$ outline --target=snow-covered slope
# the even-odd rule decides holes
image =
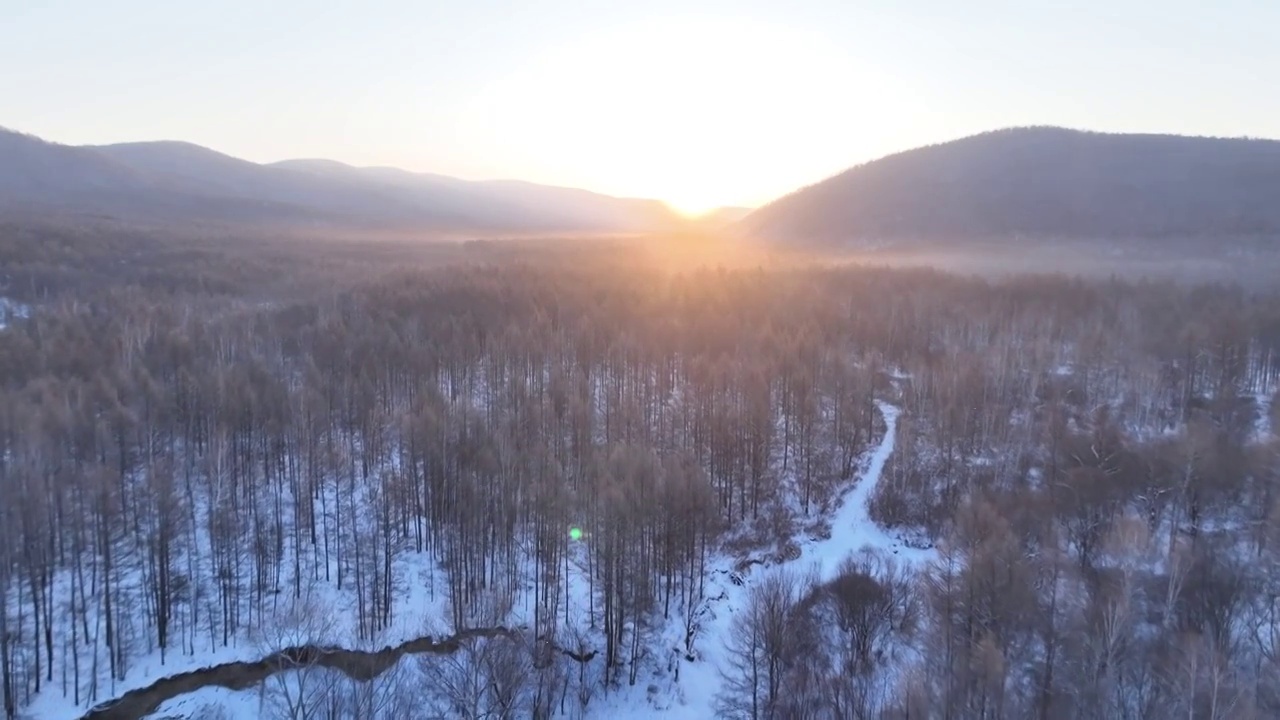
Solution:
[[[722,686],[726,660],[725,640],[735,614],[745,608],[752,584],[772,569],[769,562],[749,563],[744,571],[742,559],[718,552],[708,563],[703,600],[688,614],[674,614],[668,622],[650,628],[649,649],[634,686],[626,684],[606,694],[598,692],[583,717],[616,718],[664,717],[674,720],[700,720],[715,716],[715,699]],[[847,491],[830,521],[830,537],[796,537],[801,557],[785,563],[803,571],[814,569],[823,580],[832,578],[845,557],[867,548],[893,556],[905,564],[920,566],[934,557],[934,551],[908,547],[869,519],[867,504],[894,449],[899,408],[885,402],[876,403],[886,425],[886,432],[863,462],[864,471]],[[212,713],[229,720],[262,716],[266,692],[260,687],[237,692],[219,688],[208,688],[176,698],[162,705],[153,716],[168,718],[198,718]],[[584,552],[571,560],[566,611],[570,617],[584,616],[591,602]],[[396,670],[407,678],[418,672],[417,660],[407,656]]]

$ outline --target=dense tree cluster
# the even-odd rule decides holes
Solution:
[[[358,636],[370,638],[392,621],[395,559],[403,553],[429,553],[446,573],[454,628],[503,621],[525,581],[534,583],[533,633],[556,637],[572,526],[586,530],[590,583],[599,599],[590,619],[603,628],[606,683],[646,647],[639,639],[655,610],[666,616],[697,601],[703,559],[722,527],[768,522],[794,503],[810,514],[824,503],[871,433],[872,377],[844,347],[822,347],[815,324],[792,322],[814,298],[799,294],[803,277],[783,278],[790,306],[773,306],[755,291],[764,276],[703,274],[678,279],[569,271],[551,274],[515,267],[405,277],[326,302],[207,317],[130,292],[52,309],[5,333],[4,484],[7,490],[5,597],[10,598],[6,682],[13,707],[48,683],[91,700],[104,696],[97,669],[121,679],[137,652],[188,653],[229,641],[269,619],[285,593],[301,598],[307,583],[318,578],[353,592]],[[778,483],[778,465],[794,477],[794,486]]]
[[[785,567],[752,578],[750,609],[733,625],[721,712],[744,717],[1152,717],[1174,711],[1206,718],[1279,713],[1280,454],[1265,417],[1280,369],[1280,305],[1233,288],[1071,280],[1049,276],[987,282],[928,271],[846,268],[695,270],[673,273],[622,254],[587,251],[573,264],[508,261],[391,272],[353,289],[264,301],[132,286],[47,301],[0,333],[0,667],[5,717],[15,717],[35,693],[57,692],[84,704],[107,699],[141,656],[194,656],[263,635],[323,587],[346,599],[355,638],[375,645],[394,624],[420,568],[440,578],[449,631],[526,621],[523,640],[478,641],[424,670],[461,716],[551,716],[639,678],[660,626],[685,622],[692,654],[709,557],[725,552]],[[797,535],[819,522],[856,475],[861,455],[882,431],[876,398],[901,406],[897,446],[871,507],[876,520],[937,549],[937,562],[913,568],[876,554],[857,556],[827,583],[786,570]],[[291,717],[321,716],[290,701],[281,712]],[[375,703],[352,692],[323,701]],[[583,583],[589,607],[570,607]]]
[[[736,658],[720,708],[727,715],[746,717],[1148,718],[1175,715],[1212,718],[1271,717],[1280,712],[1277,655],[1277,485],[1275,301],[1220,287],[1189,290],[1153,284],[1081,283],[1029,277],[991,285],[936,276],[926,287],[900,275],[904,297],[884,300],[903,321],[892,336],[909,349],[888,357],[903,372],[898,444],[871,505],[872,517],[937,550],[936,560],[919,570],[913,592],[889,593],[899,572],[848,570],[831,585],[782,574],[759,583],[729,642]],[[815,634],[813,605],[834,586],[856,598],[854,618],[878,612],[890,633],[867,628],[855,636],[863,645],[895,636],[874,668],[822,666],[850,622],[822,616]],[[919,623],[893,624],[888,609],[912,593],[919,601]],[[889,680],[869,670],[887,667],[898,672]],[[831,685],[853,679],[849,693]]]

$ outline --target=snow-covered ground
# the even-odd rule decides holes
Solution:
[[[150,717],[157,718],[189,718],[193,720],[232,720],[264,718],[267,710],[264,691],[262,687],[239,691],[218,687],[209,687],[180,696],[161,705]]]
[[[715,717],[715,699],[721,688],[725,654],[724,642],[735,614],[746,606],[751,585],[770,569],[770,562],[756,563],[741,571],[742,559],[720,551],[708,559],[703,598],[689,613],[673,612],[669,620],[656,619],[646,630],[646,650],[633,687],[623,679],[620,689],[597,689],[585,717],[629,718],[658,716],[677,720]],[[865,548],[877,549],[905,564],[918,566],[931,560],[935,551],[909,547],[869,519],[867,504],[894,449],[899,408],[885,402],[876,402],[886,426],[885,434],[863,460],[861,476],[846,492],[830,520],[830,537],[795,537],[801,551],[799,558],[785,562],[802,571],[815,570],[823,580],[833,578],[842,559]],[[395,623],[372,642],[355,643],[356,632],[344,619],[350,599],[332,591],[331,585],[317,584],[313,601],[324,606],[331,621],[318,640],[368,648],[395,645],[416,636],[446,633],[448,609],[443,574],[426,555],[398,555]],[[153,716],[167,718],[262,718],[266,693],[262,686],[238,692],[214,687],[179,696],[163,704]],[[211,647],[192,655],[171,655],[162,666],[157,657],[136,660],[125,681],[116,683],[108,695],[115,696],[173,674],[233,660],[256,659],[266,653],[263,643],[244,640],[227,647]],[[592,643],[597,640],[585,621],[592,601],[584,548],[571,555],[565,612]],[[86,709],[55,692],[44,692],[29,709],[33,718],[75,718]],[[398,669],[413,678],[419,673],[415,656],[406,656]],[[528,604],[520,598],[508,625],[520,626]]]
[[[1269,439],[1274,430],[1271,425],[1271,418],[1273,397],[1271,393],[1267,392],[1257,393],[1256,399],[1256,403],[1258,410],[1258,416],[1255,431],[1254,442],[1263,442]]]
[[[845,494],[842,502],[831,520],[831,533],[829,538],[797,538],[802,550],[801,557],[789,562],[802,570],[816,569],[822,580],[832,579],[844,559],[864,549],[882,551],[903,563],[919,566],[935,557],[936,551],[909,547],[869,519],[868,504],[880,479],[885,465],[894,449],[899,408],[879,400],[877,406],[885,421],[887,431],[872,452],[859,479]],[[725,657],[724,645],[734,614],[745,607],[753,579],[770,570],[767,564],[756,565],[754,571],[734,572],[736,558],[723,557],[707,571],[706,598],[699,612],[699,628],[694,641],[695,661],[680,657],[678,694],[671,706],[660,716],[694,720],[714,717],[715,698],[721,688]],[[629,715],[618,712],[622,708],[603,707],[598,709],[599,717],[645,717],[644,713]]]
[[[31,309],[29,305],[22,303],[0,296],[0,329],[6,328],[12,320],[26,318],[30,316]]]
[[[824,540],[811,540],[804,546],[800,562],[817,564],[822,581],[833,579],[841,561],[865,547],[885,552],[904,564],[919,566],[936,557],[936,550],[911,547],[903,543],[900,538],[876,524],[869,517],[868,506],[888,460],[895,447],[897,419],[900,409],[879,400],[877,406],[886,423],[886,434],[872,454],[868,466],[861,479],[845,496],[842,504],[831,521],[831,537]]]
[[[252,637],[232,636],[227,644],[206,637],[198,640],[194,653],[178,652],[172,647],[162,662],[158,649],[131,659],[130,667],[123,680],[112,681],[103,666],[98,701],[88,702],[83,690],[79,704],[72,694],[62,694],[55,672],[55,682],[37,696],[26,710],[32,718],[55,719],[80,717],[91,706],[147,686],[162,678],[230,662],[258,660],[279,645],[299,645],[308,643],[337,644],[350,648],[373,649],[398,645],[420,636],[446,634],[448,608],[445,577],[428,553],[404,553],[393,559],[393,574],[397,578],[392,623],[374,638],[361,642],[355,627],[355,600],[348,591],[338,591],[334,584],[318,581],[304,585],[298,607],[310,615],[324,619],[323,626],[302,627],[293,623],[289,614],[282,610],[280,622],[266,624],[271,628]],[[208,688],[197,694],[218,698],[244,695],[219,688]],[[203,703],[176,698],[173,702],[184,708],[202,707]],[[227,717],[260,717],[257,712],[245,715],[233,714]],[[176,717],[204,718],[204,713]],[[215,706],[221,702],[205,699]],[[260,693],[255,690],[251,693],[256,699]]]

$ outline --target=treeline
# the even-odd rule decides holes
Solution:
[[[584,251],[579,265],[509,262],[398,272],[348,291],[264,303],[130,287],[45,304],[0,335],[0,671],[6,717],[15,717],[36,693],[61,693],[79,704],[105,699],[142,656],[197,656],[262,634],[322,586],[349,600],[353,641],[375,643],[397,623],[418,566],[443,575],[445,622],[455,630],[526,621],[531,642],[598,653],[599,678],[576,659],[531,663],[521,708],[542,717],[637,678],[661,627],[680,621],[694,638],[708,557],[727,550],[777,562],[793,556],[796,533],[819,518],[855,474],[858,458],[882,429],[873,400],[887,397],[904,408],[898,447],[873,507],[878,518],[939,546],[943,561],[920,577],[880,562],[853,566],[829,587],[763,583],[787,624],[809,616],[773,659],[779,683],[808,663],[806,686],[779,706],[777,689],[737,686],[722,710],[754,717],[847,717],[897,711],[943,717],[1074,717],[1089,672],[1115,686],[1090,700],[1100,718],[1138,701],[1124,679],[1177,651],[1223,658],[1224,667],[1196,660],[1194,692],[1233,692],[1234,708],[1276,708],[1265,673],[1275,662],[1233,616],[1223,621],[1215,583],[1231,569],[1235,608],[1262,602],[1262,561],[1275,563],[1275,448],[1258,443],[1255,398],[1273,390],[1280,365],[1280,305],[1230,288],[1084,282],[1048,276],[986,283],[923,270],[841,269],[659,271],[625,255]],[[1114,549],[1132,514],[1167,553],[1147,564],[1136,542]],[[889,638],[923,643],[912,672],[890,673]],[[819,652],[834,621],[851,646]],[[817,701],[854,668],[834,707]],[[765,634],[745,632],[747,654],[762,651]],[[1100,627],[1118,644],[1100,649],[1088,639]],[[1148,612],[1163,612],[1157,632],[1140,632]],[[872,638],[871,606],[886,608]],[[1212,636],[1209,619],[1234,634]],[[1253,543],[1232,545],[1246,527]],[[855,682],[875,676],[875,693]]]

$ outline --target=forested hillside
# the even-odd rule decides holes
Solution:
[[[766,239],[842,244],[852,241],[941,241],[950,243],[997,238],[1063,241],[1078,239],[1202,238],[1205,243],[1219,243],[1225,238],[1280,238],[1280,141],[1266,140],[1093,133],[1057,128],[1012,128],[906,151],[863,164],[782,198],[748,216],[740,225],[746,233]]]
[[[64,146],[0,127],[0,215],[18,212],[41,219],[68,214],[100,220],[107,219],[135,224],[164,222],[181,226],[200,225],[258,232],[300,228],[313,233],[328,230],[353,230],[413,233],[423,236],[525,235],[543,233],[634,233],[673,229],[680,221],[670,209],[656,200],[618,198],[582,190],[510,181],[476,182],[391,168],[358,168],[331,161],[295,161],[261,165],[189,143],[165,141],[93,146]]]
[[[933,271],[844,267],[674,268],[626,246],[569,247],[537,257],[490,247],[409,262],[399,249],[380,262],[376,245],[292,265],[296,246],[201,259],[205,284],[157,284],[164,266],[69,293],[64,283],[98,276],[72,258],[130,247],[68,232],[59,262],[5,263],[24,308],[0,333],[0,691],[6,718],[112,716],[113,701],[162,677],[221,663],[269,658],[262,681],[168,700],[165,716],[302,718],[558,717],[927,718],[1268,718],[1280,714],[1280,450],[1274,397],[1280,372],[1280,301],[1234,288],[1025,276],[987,282]],[[374,651],[415,641],[430,650],[340,672],[325,662],[337,648]],[[841,565],[810,566],[849,539],[874,545]],[[271,297],[263,278],[291,266],[297,286]],[[346,289],[327,282],[343,262],[359,269]],[[192,266],[161,252],[174,271]],[[271,653],[317,646],[329,653]]]

